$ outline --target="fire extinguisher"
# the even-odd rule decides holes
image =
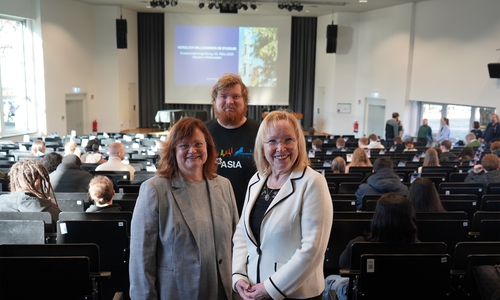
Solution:
[[[98,130],[98,124],[97,120],[94,120],[92,124],[93,132],[97,132]]]
[[[358,131],[359,125],[357,121],[355,121],[354,124],[353,129],[354,133],[357,133]]]

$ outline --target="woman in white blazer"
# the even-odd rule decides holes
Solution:
[[[256,139],[254,157],[258,171],[251,179],[248,186],[242,215],[233,238],[233,287],[243,299],[321,299],[321,294],[324,288],[323,263],[333,219],[333,208],[327,184],[324,176],[310,168],[302,129],[297,119],[291,112],[281,110],[269,113],[260,126]]]

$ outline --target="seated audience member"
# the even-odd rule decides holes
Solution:
[[[60,211],[57,202],[47,169],[38,161],[30,159],[24,159],[14,164],[10,169],[9,176],[12,180],[10,182],[10,187],[11,193],[0,195],[0,211],[37,212],[41,212],[45,211],[50,213],[54,224],[56,223],[59,218]],[[55,198],[51,201],[50,193]]]
[[[427,167],[425,166],[434,167],[438,167],[440,166],[439,162],[439,158],[437,150],[439,148],[428,148],[426,151],[424,161],[422,166],[418,168],[418,173],[422,173],[422,167]]]
[[[496,155],[500,157],[500,141],[496,141],[491,144],[490,149],[491,153]]]
[[[122,162],[125,156],[125,150],[124,145],[118,142],[113,142],[108,145],[109,157],[107,162],[100,165],[96,167],[96,171],[130,171],[130,180],[133,180],[134,178],[135,169],[131,166]]]
[[[106,162],[101,153],[99,153],[99,141],[95,139],[91,140],[90,139],[85,147],[85,152],[81,157],[81,162],[89,164],[96,163],[102,164],[102,163]]]
[[[472,133],[468,133],[465,137],[466,141],[466,146],[474,148],[475,147],[479,147],[483,144],[477,140],[475,134],[471,132]]]
[[[416,212],[444,212],[445,210],[442,205],[435,184],[428,178],[423,177],[415,179],[411,185],[407,195],[407,199],[412,203],[414,208]]]
[[[316,152],[321,152],[322,150],[323,141],[321,139],[317,138],[312,141],[312,149]]]
[[[473,129],[469,132],[473,134],[474,134],[474,139],[478,140],[482,138],[483,138],[483,133],[480,129],[480,123],[478,121],[474,121],[472,125]],[[473,147],[475,146],[470,146]]]
[[[400,136],[396,136],[393,141],[393,145],[389,150],[390,152],[401,153],[404,151],[405,147],[402,140]]]
[[[89,198],[94,202],[85,212],[110,212],[121,211],[121,208],[119,204],[113,204],[113,197],[115,193],[112,181],[108,177],[99,175],[92,178],[88,186],[88,190]]]
[[[56,170],[56,169],[61,162],[63,157],[62,156],[62,155],[56,152],[51,152],[41,158],[40,162],[42,163],[49,173],[51,173]]]
[[[414,144],[412,140],[408,140],[407,142],[406,140],[405,146],[405,150],[404,148],[403,152],[415,152],[419,151],[415,148],[414,149]]]
[[[354,150],[352,158],[352,161],[346,166],[345,173],[349,173],[349,168],[352,166],[367,167],[371,167],[372,165],[370,160],[367,154],[363,148],[358,148]]]
[[[458,156],[458,161],[460,161],[462,163],[467,162],[467,163],[475,157],[475,153],[472,147],[467,146],[463,148]]]
[[[361,148],[367,148],[367,147],[369,143],[369,142],[368,138],[364,137],[361,137],[358,141],[358,147]]]
[[[447,140],[441,141],[440,148],[442,152],[441,156],[440,161],[451,161],[457,157],[454,153],[450,152],[452,145],[451,141]],[[445,158],[449,159],[447,160],[443,159]]]
[[[415,211],[411,203],[402,195],[394,193],[387,193],[379,198],[371,223],[371,232],[363,236],[359,236],[350,241],[340,256],[339,263],[341,269],[351,269],[351,260],[352,244],[356,242],[377,242],[407,244],[413,244],[418,242]],[[325,286],[324,299],[330,299],[327,293],[331,290],[336,290],[337,299],[342,300],[346,300],[349,286],[349,278],[336,275],[330,275],[325,280]]]
[[[65,155],[72,154],[77,155],[75,156],[81,157],[81,152],[80,148],[79,148],[77,143],[73,141],[69,141],[71,142],[66,143],[65,148]]]
[[[342,157],[338,156],[332,160],[331,167],[331,169],[333,173],[346,173],[346,163],[344,159]]]
[[[88,172],[81,169],[82,164],[80,158],[73,154],[69,154],[64,156],[61,163],[54,172],[50,174],[50,179],[53,187],[56,192],[87,192],[88,187],[89,183],[94,176]]]
[[[329,150],[332,152],[344,152],[348,149],[345,148],[346,143],[344,139],[345,138],[340,137],[336,139],[336,148]]]
[[[402,183],[398,175],[393,170],[393,161],[388,157],[378,157],[373,164],[373,174],[367,178],[366,183],[361,183],[356,193],[357,201],[357,209],[362,210],[362,199],[364,195],[383,194],[391,192],[395,192],[402,195],[406,195],[408,192],[407,186]]]
[[[385,148],[378,140],[377,136],[374,134],[370,134],[369,137],[369,143],[367,146],[368,149],[383,149]]]
[[[486,154],[481,160],[481,164],[474,166],[473,171],[469,173],[464,182],[470,182],[483,183],[485,190],[489,183],[495,183],[500,182],[500,158],[494,154]]]
[[[30,156],[35,156],[42,157],[45,155],[46,147],[45,142],[41,140],[34,140],[31,147]]]

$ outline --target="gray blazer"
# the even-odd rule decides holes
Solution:
[[[134,211],[131,226],[130,261],[130,295],[132,299],[207,299],[206,295],[201,294],[198,289],[200,281],[200,270],[199,251],[204,248],[197,239],[195,220],[197,208],[194,199],[189,198],[185,182],[179,173],[179,178],[167,179],[156,176],[142,183]],[[233,191],[230,182],[226,178],[219,176],[212,180],[208,180],[208,190],[210,195],[212,215],[214,223],[215,247],[217,263],[225,293],[227,299],[232,299],[231,280],[232,237],[238,221],[238,214]]]

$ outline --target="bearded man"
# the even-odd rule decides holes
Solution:
[[[253,159],[254,145],[258,129],[260,124],[256,121],[246,117],[247,107],[249,100],[249,93],[247,88],[238,75],[229,73],[221,76],[212,89],[212,102],[214,111],[216,118],[206,122],[208,128],[214,139],[218,153],[218,174],[229,179],[231,181],[240,216],[243,207],[245,194],[249,180],[255,174],[256,170]]]

